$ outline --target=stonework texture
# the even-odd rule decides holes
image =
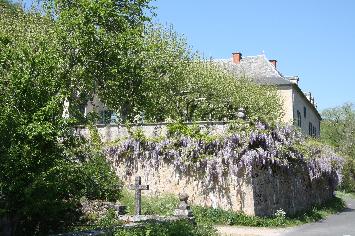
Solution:
[[[207,189],[199,173],[190,172],[184,173],[179,172],[173,164],[165,161],[154,167],[143,161],[134,159],[129,161],[123,160],[112,163],[117,174],[127,187],[134,184],[136,176],[142,176],[142,184],[149,184],[149,189],[142,192],[143,195],[153,195],[172,194],[187,193],[189,196],[189,203],[192,205],[199,205],[209,207],[220,208],[227,210],[241,211],[249,215],[266,216],[273,215],[277,210],[281,209],[289,214],[293,214],[311,207],[312,205],[321,203],[329,199],[333,196],[335,184],[325,176],[311,181],[306,169],[308,167],[300,165],[294,168],[284,169],[277,167],[266,168],[265,166],[253,166],[251,171],[241,170],[237,176],[225,176],[223,182],[214,182],[211,188]],[[116,126],[98,127],[102,140],[106,142],[113,141],[118,138],[128,136],[128,130],[124,127]],[[165,124],[154,124],[146,126],[139,126],[147,136],[161,135],[167,132]],[[222,123],[217,123],[210,126],[211,132],[218,133],[222,133],[226,130],[226,126]],[[89,132],[85,129],[80,129],[80,133],[87,136]],[[138,127],[132,127],[133,130]]]
[[[244,172],[237,178],[227,177],[223,183],[215,183],[216,188],[208,189],[203,188],[201,181],[194,173],[187,175],[181,175],[172,164],[165,163],[153,169],[142,163],[134,163],[135,168],[133,172],[127,169],[124,163],[115,163],[116,174],[121,178],[126,186],[134,183],[135,176],[142,176],[142,184],[150,184],[150,190],[144,191],[143,194],[152,195],[172,194],[177,195],[183,191],[189,194],[189,202],[193,205],[198,205],[208,207],[220,208],[226,210],[241,211],[249,215],[266,216],[273,215],[277,210],[282,209],[289,214],[293,214],[299,211],[305,210],[315,204],[321,203],[327,200],[333,196],[334,189],[327,179],[320,179],[311,182],[307,174],[299,170],[290,173],[280,169],[268,170],[261,167],[255,167],[249,175]]]

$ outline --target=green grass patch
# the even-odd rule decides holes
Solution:
[[[177,196],[170,194],[165,194],[167,195],[156,197],[146,196],[142,196],[142,214],[145,215],[164,215],[162,216],[172,215],[174,210],[179,204],[179,200]],[[133,215],[135,210],[134,197],[133,191],[123,190],[122,193],[120,200],[122,204],[127,206],[127,208],[128,214]]]
[[[150,223],[144,224],[138,227],[126,229],[118,229],[114,232],[114,236],[217,236],[216,230],[210,225],[200,224],[195,225],[185,220],[180,221],[161,223]]]
[[[334,198],[321,205],[314,206],[313,208],[307,211],[298,213],[298,214],[291,216],[280,214],[276,216],[270,217],[266,217],[248,216],[242,213],[238,212],[231,211],[227,211],[220,209],[206,208],[197,206],[193,207],[193,211],[197,221],[203,223],[209,224],[232,225],[248,226],[257,227],[285,227],[298,225],[313,222],[318,221],[332,214],[339,212],[344,209],[345,205],[344,201],[338,197],[334,197]]]
[[[196,206],[192,206],[192,208],[197,224],[193,224],[185,220],[173,222],[157,223],[149,222],[133,228],[123,229],[119,226],[121,224],[114,218],[113,214],[109,214],[98,222],[96,227],[111,228],[112,226],[116,228],[114,234],[116,236],[146,236],[155,235],[159,236],[180,235],[189,235],[193,236],[206,235],[217,235],[215,230],[213,229],[213,225],[233,225],[259,227],[283,227],[294,226],[317,221],[323,219],[331,214],[339,212],[344,209],[345,204],[342,198],[350,196],[354,197],[354,194],[346,194],[341,192],[337,192],[337,196],[331,199],[327,202],[321,205],[315,206],[311,209],[305,212],[301,212],[293,216],[287,216],[281,210],[274,217],[264,217],[248,216],[242,213],[238,212]],[[160,197],[152,197],[142,196],[142,214],[157,215],[171,215],[179,203],[177,196],[173,195],[167,195]],[[128,214],[134,214],[134,196],[132,192],[124,190],[122,194],[121,203],[127,205],[128,209]]]
[[[333,198],[321,205],[317,205],[306,211],[292,216],[283,215],[282,213],[272,217],[261,217],[244,215],[244,213],[196,206],[191,206],[195,217],[198,224],[209,225],[215,224],[228,225],[235,225],[259,227],[282,227],[293,226],[318,221],[332,214],[339,212],[344,209],[345,204],[342,198],[345,194],[341,195],[338,191],[337,196]],[[161,197],[152,197],[142,196],[142,214],[153,215],[171,215],[179,203],[178,197],[174,195],[166,195]],[[129,214],[134,214],[134,197],[133,193],[126,190],[124,190],[120,202],[127,206]]]
[[[341,198],[343,199],[350,198],[355,199],[355,192],[338,191],[336,191],[336,192],[336,196]]]

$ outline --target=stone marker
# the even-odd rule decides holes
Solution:
[[[141,185],[141,177],[139,176],[138,175],[135,179],[135,184],[130,186],[131,191],[132,190],[135,190],[135,215],[141,215],[141,190],[149,190],[149,185]]]
[[[174,214],[175,216],[184,217],[193,217],[193,214],[191,209],[187,202],[188,198],[189,198],[188,194],[184,193],[180,193],[179,196],[180,203],[177,209],[175,209]]]

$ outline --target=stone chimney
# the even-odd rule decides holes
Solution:
[[[269,60],[270,63],[274,65],[275,68],[277,68],[277,60]]]
[[[233,54],[232,52],[232,57],[233,63],[238,64],[239,64],[242,58],[242,53],[238,52],[234,52]]]

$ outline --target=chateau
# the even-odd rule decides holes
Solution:
[[[215,60],[215,62],[221,65],[225,69],[231,72],[238,78],[242,77],[251,79],[257,83],[276,86],[280,95],[283,100],[283,108],[284,112],[283,121],[287,123],[292,123],[300,128],[304,134],[317,137],[320,135],[320,126],[321,116],[317,110],[317,106],[314,99],[311,95],[311,93],[303,93],[299,86],[299,76],[283,76],[277,69],[277,60],[268,60],[265,55],[249,56],[243,57],[241,52],[237,52],[232,54],[232,58]]]

